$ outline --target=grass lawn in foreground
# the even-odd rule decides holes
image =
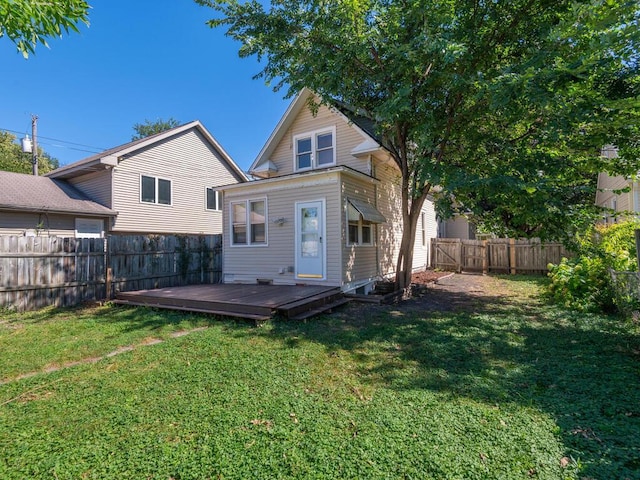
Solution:
[[[469,312],[428,310],[429,294],[419,302],[377,309],[354,307],[304,323],[277,321],[260,328],[204,316],[112,307],[18,315],[4,314],[0,326],[0,378],[8,379],[88,357],[100,357],[121,347],[164,337],[166,341],[100,360],[9,382],[0,386],[0,478],[82,478],[233,479],[260,478],[607,479],[640,478],[640,328],[630,321],[594,315],[573,314],[545,304],[539,297],[540,279],[486,278],[485,296]],[[209,328],[173,339],[171,332],[205,325]]]

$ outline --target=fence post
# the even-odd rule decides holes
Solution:
[[[635,237],[636,253],[638,268],[638,272],[640,272],[640,229],[635,229],[634,232]]]
[[[483,254],[484,252],[483,259],[482,270],[484,275],[488,274],[489,253],[488,243],[487,240],[483,240]]]
[[[515,275],[516,273],[516,242],[514,238],[509,239],[510,255],[510,271],[511,275]]]
[[[458,273],[461,273],[463,269],[463,244],[461,239],[457,239],[458,247],[458,253],[457,257],[458,265]]]

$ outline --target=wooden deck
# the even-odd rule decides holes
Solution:
[[[341,290],[336,287],[241,284],[215,284],[213,285],[197,285],[118,293],[114,301],[120,304],[146,306],[169,309],[191,311],[228,316],[245,318],[261,321],[267,320],[277,313],[291,319],[303,319],[341,305],[349,301],[343,297]]]

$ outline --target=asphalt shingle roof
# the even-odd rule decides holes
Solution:
[[[76,188],[64,181],[56,180],[46,177],[29,175],[4,171],[0,171],[0,209],[12,210],[57,212],[61,213],[80,214],[103,216],[114,216],[116,212],[92,200]]]

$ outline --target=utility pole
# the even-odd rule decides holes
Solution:
[[[32,173],[34,176],[38,176],[38,161],[37,138],[37,125],[38,115],[32,115],[32,144],[33,142],[32,151]]]

